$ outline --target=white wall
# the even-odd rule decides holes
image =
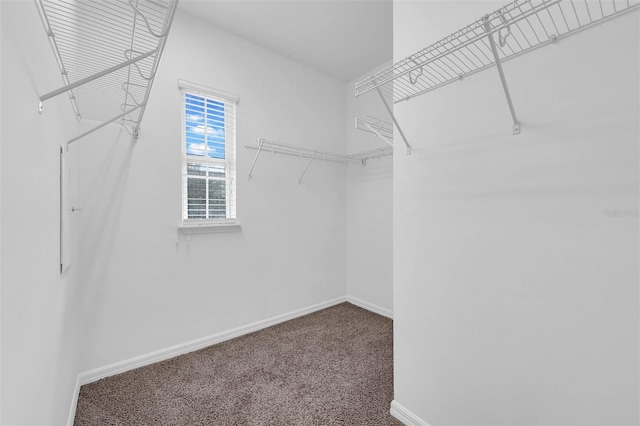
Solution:
[[[263,152],[250,180],[246,179],[255,153],[244,145],[256,145],[259,137],[337,152],[344,152],[346,103],[343,84],[252,44],[177,13],[142,126],[140,139],[132,144],[125,132],[110,127],[73,146],[82,162],[78,202],[83,208],[80,231],[84,358],[80,369],[84,371],[343,296],[346,288],[345,169],[343,165],[318,161],[313,163],[299,186],[298,178],[307,160]],[[181,211],[181,98],[176,84],[179,78],[238,94],[237,155],[238,159],[237,214],[243,228],[238,232],[186,236],[177,232]]]
[[[639,376],[638,217],[606,217],[605,209],[638,209],[639,71],[638,14],[634,12],[513,60],[503,65],[522,127],[522,134],[512,137],[510,118],[496,69],[490,69],[410,101],[394,105],[396,114],[414,148],[410,156],[394,156],[394,316],[395,400],[431,425],[452,424],[639,424]],[[394,2],[394,58],[395,62],[501,6],[494,2]]]
[[[61,276],[59,262],[59,147],[77,130],[68,99],[64,95],[46,101],[42,115],[38,114],[38,96],[62,86],[62,81],[34,2],[4,2],[0,3],[1,17],[1,91],[2,95],[1,136],[1,195],[2,199],[1,238],[1,269],[2,401],[2,424],[54,425],[66,424],[78,370],[77,320],[76,313],[78,290],[74,266]]]
[[[392,236],[393,196],[392,189],[393,159],[389,156],[378,159],[369,160],[365,167],[354,165],[348,165],[346,185],[347,223],[346,227],[347,249],[347,294],[353,297],[391,312],[393,307],[392,298],[393,288],[392,259],[393,255]],[[391,119],[378,95],[374,92],[355,97],[354,92],[355,83],[369,76],[379,69],[391,65],[390,61],[347,84],[347,152],[351,154],[386,146],[384,141],[372,134],[356,129],[354,124],[355,118],[365,119],[366,114],[390,122]]]

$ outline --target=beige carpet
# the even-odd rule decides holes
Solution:
[[[75,419],[77,425],[402,425],[388,414],[393,397],[393,370],[392,321],[346,302],[275,326],[191,353],[82,386]]]

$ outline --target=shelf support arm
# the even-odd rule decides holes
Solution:
[[[362,122],[367,128],[383,140],[384,142],[393,147],[393,143],[387,138],[381,134],[381,133],[368,123],[366,122]]]
[[[406,146],[406,151],[407,155],[411,154],[411,147],[406,138],[394,115],[392,110],[387,101],[384,97],[379,87],[376,87],[376,91],[377,91],[387,111],[391,117],[402,138],[402,139]]]
[[[157,48],[151,51],[143,54],[119,64],[70,84],[61,88],[43,95],[39,98],[41,103],[51,98],[97,79],[120,69],[135,63],[150,56],[157,53]]]
[[[484,27],[488,37],[490,45],[494,58],[496,67],[498,71],[505,94],[508,104],[513,121],[513,134],[520,134],[520,124],[516,115],[509,89],[506,80],[493,35],[491,31],[491,26],[487,15],[483,18],[484,22]]]
[[[305,168],[299,178],[298,184],[300,185],[304,176],[309,168],[311,164],[314,160],[315,159],[318,152],[317,150],[316,150],[310,160],[307,164]]]
[[[93,132],[129,114],[130,114],[140,108],[142,106],[137,106],[133,108],[108,120],[93,128],[71,139],[67,143],[67,147],[72,143]]]
[[[260,139],[258,142],[258,147],[256,155],[254,158],[251,168],[249,172],[248,179],[251,179],[253,171],[259,156],[262,150],[263,146],[263,140]]]

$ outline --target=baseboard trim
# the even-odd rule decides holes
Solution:
[[[103,378],[118,374],[188,353],[250,333],[323,309],[348,301],[345,296],[334,299],[270,318],[194,340],[125,360],[79,374],[79,384],[83,385],[94,382]]]
[[[389,318],[393,317],[392,311],[351,296],[342,296],[334,299],[270,318],[194,340],[101,367],[79,374],[77,378],[68,421],[69,426],[73,426],[79,395],[80,387],[107,377],[122,373],[191,352],[247,334],[293,319],[342,303],[347,302]],[[418,425],[428,425],[424,423],[414,423]],[[393,414],[393,402],[392,404],[392,416]]]
[[[390,408],[390,414],[395,418],[400,421],[407,426],[429,426],[427,422],[426,422],[416,415],[400,404],[396,400],[392,400]]]
[[[79,395],[81,385],[80,380],[79,374],[76,380],[74,390],[73,392],[71,405],[67,424],[69,426],[73,426],[76,412]]]
[[[387,309],[352,296],[346,296],[346,301],[364,309],[368,310],[391,319],[393,319],[393,314],[392,310]]]

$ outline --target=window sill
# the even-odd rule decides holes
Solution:
[[[186,224],[182,223],[178,225],[178,231],[182,233],[190,235],[199,234],[233,232],[240,230],[240,223],[235,221],[233,222],[222,222],[188,223]]]

